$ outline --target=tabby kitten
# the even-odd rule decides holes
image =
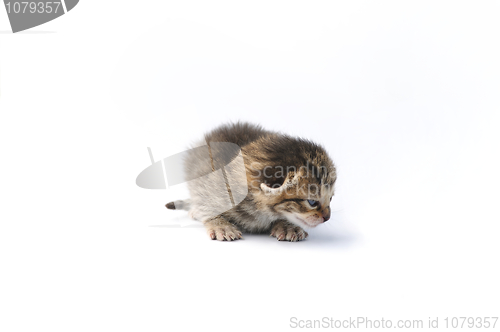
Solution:
[[[202,152],[207,150],[193,149],[188,152],[184,162],[185,176],[189,179],[188,186],[191,199],[167,203],[166,208],[188,210],[191,217],[203,222],[211,239],[231,241],[242,238],[242,232],[257,233],[268,232],[280,241],[297,241],[305,239],[309,234],[303,229],[316,227],[330,219],[330,202],[334,192],[334,184],[336,180],[336,169],[323,147],[308,140],[266,130],[259,126],[246,123],[236,123],[223,125],[206,134],[200,145],[208,147],[208,153]],[[238,156],[241,160],[241,167],[237,167]],[[223,171],[216,174],[217,168]]]

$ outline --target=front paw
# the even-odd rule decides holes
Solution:
[[[292,225],[293,224],[278,222],[272,229],[270,235],[277,238],[278,241],[287,241],[294,242],[303,240],[308,237],[308,233],[298,226]]]
[[[235,226],[231,225],[213,225],[215,226],[209,225],[211,226],[207,226],[207,232],[209,236],[212,240],[227,241],[231,241],[235,240],[240,239],[242,238],[242,234]]]

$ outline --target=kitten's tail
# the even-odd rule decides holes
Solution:
[[[184,210],[188,211],[190,210],[191,200],[189,199],[185,199],[187,200],[178,200],[171,202],[167,203],[166,206],[168,209],[177,210]]]

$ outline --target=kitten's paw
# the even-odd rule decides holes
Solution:
[[[273,227],[270,235],[277,238],[278,241],[287,241],[294,242],[303,240],[308,237],[308,233],[298,226],[293,225],[289,225],[281,223],[279,223]]]
[[[219,225],[213,226],[211,225],[207,227],[207,232],[210,237],[212,240],[227,241],[231,241],[235,240],[240,239],[242,238],[242,234],[235,226],[231,225]]]

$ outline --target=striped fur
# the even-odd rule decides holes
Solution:
[[[266,130],[259,126],[246,123],[235,123],[221,126],[206,134],[203,142],[230,142],[240,146],[245,165],[245,172],[229,169],[230,175],[237,180],[239,185],[248,187],[248,193],[245,199],[234,207],[222,213],[217,213],[217,208],[222,202],[222,198],[227,196],[227,192],[217,190],[211,181],[206,179],[198,179],[187,182],[191,198],[189,206],[190,215],[204,223],[211,238],[221,240],[233,240],[241,238],[241,232],[258,233],[269,233],[281,240],[296,241],[304,239],[308,235],[303,229],[315,227],[330,218],[330,201],[334,191],[334,184],[336,180],[336,168],[323,147],[308,140]],[[187,156],[185,163],[185,172],[188,177],[192,178],[210,171],[210,165],[201,161],[200,157],[193,153]],[[185,208],[185,204],[181,200],[166,204],[170,208]]]

